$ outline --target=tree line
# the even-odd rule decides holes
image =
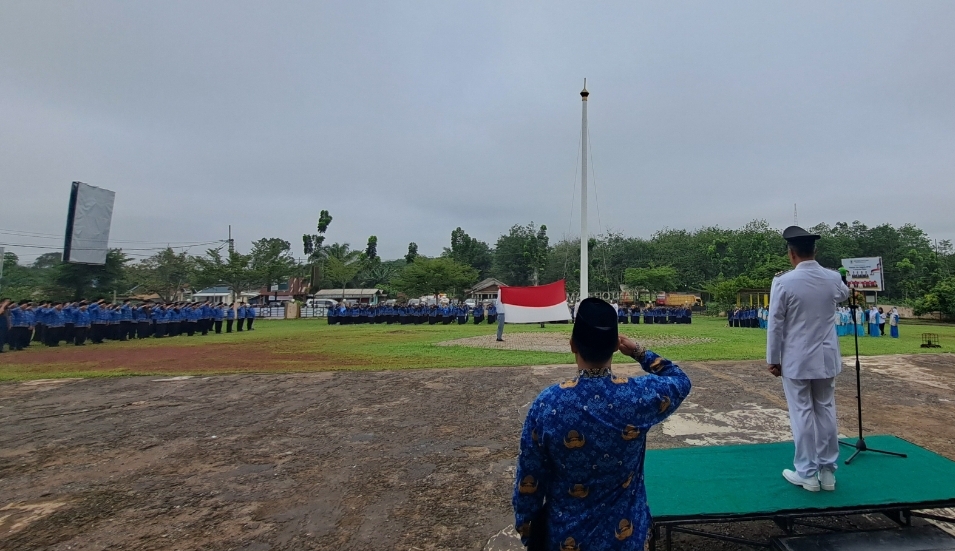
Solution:
[[[0,294],[14,298],[43,298],[62,300],[103,296],[153,293],[172,301],[186,290],[222,285],[241,290],[266,288],[295,276],[309,282],[311,289],[366,287],[382,288],[392,297],[446,293],[458,297],[479,280],[492,276],[509,285],[536,285],[566,279],[569,293],[578,293],[580,240],[561,240],[551,245],[546,225],[515,225],[491,243],[472,237],[459,227],[451,231],[448,246],[435,256],[422,255],[413,241],[402,258],[385,260],[377,254],[378,238],[372,234],[361,249],[344,242],[325,242],[334,221],[329,211],[321,211],[314,232],[303,235],[300,261],[290,242],[277,238],[264,238],[253,242],[248,254],[223,246],[196,256],[168,248],[137,262],[118,249],[110,250],[104,267],[60,263],[59,252],[43,255],[30,265],[21,265],[15,255],[7,252]],[[781,232],[759,219],[739,228],[661,229],[647,239],[611,232],[588,239],[591,292],[618,292],[624,289],[641,289],[652,293],[675,291],[698,293],[718,309],[734,304],[739,289],[768,289],[775,274],[790,268]],[[842,258],[876,256],[884,258],[885,299],[915,307],[917,311],[939,311],[955,317],[955,251],[950,241],[935,241],[913,224],[868,226],[856,220],[852,223],[820,224],[810,229],[823,237],[818,243],[818,260],[824,267],[837,268]]]

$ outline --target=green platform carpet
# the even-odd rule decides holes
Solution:
[[[649,450],[646,455],[646,486],[652,515],[658,521],[704,517],[740,517],[770,513],[848,509],[901,504],[954,503],[955,499],[955,462],[897,437],[881,435],[865,438],[869,447],[909,454],[906,459],[865,452],[848,467],[841,462],[855,450],[843,446],[837,477],[836,492],[809,492],[786,482],[780,474],[784,468],[792,468],[793,446],[791,442],[766,444],[719,446]]]

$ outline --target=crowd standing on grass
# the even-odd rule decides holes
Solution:
[[[755,328],[766,329],[768,325],[769,312],[768,308],[760,307],[738,307],[727,311],[727,319],[729,327]]]
[[[671,307],[653,306],[642,308],[635,304],[629,307],[623,306],[617,307],[618,324],[640,324],[641,314],[645,324],[692,324],[692,309],[683,307]]]
[[[883,308],[874,306],[870,309],[856,308],[855,323],[853,321],[852,309],[848,307],[841,307],[837,308],[834,319],[837,336],[852,336],[854,326],[858,336],[867,336],[877,337],[886,335],[885,327],[888,322],[891,338],[899,338],[899,326],[900,316],[897,308],[893,308],[890,312],[886,313]],[[767,330],[769,323],[769,308],[763,307],[734,308],[727,312],[728,326],[733,327],[756,328]]]
[[[179,302],[165,303],[148,301],[134,305],[128,299],[118,304],[111,304],[102,299],[94,301],[61,302],[24,300],[17,303],[0,299],[0,353],[6,344],[11,351],[20,351],[34,343],[55,347],[63,343],[83,346],[88,342],[100,344],[108,340],[123,341],[136,339],[207,335],[212,332],[220,335],[225,325],[225,332],[252,330],[256,314],[254,308],[243,303],[235,304]]]
[[[476,325],[483,323],[494,324],[498,319],[498,310],[496,304],[478,304],[472,308],[465,304],[427,305],[422,304],[386,305],[350,304],[341,303],[328,309],[327,320],[329,325],[385,324],[416,325],[450,325],[454,323],[461,325],[471,322]]]
[[[498,322],[500,306],[493,302],[477,304],[473,307],[463,304],[428,305],[420,304],[369,305],[365,304],[341,304],[333,306],[328,310],[328,324],[333,325],[380,324],[419,325],[482,324],[494,324]],[[690,308],[674,307],[650,307],[642,308],[635,304],[629,307],[623,306],[617,307],[616,311],[619,324],[640,324],[642,316],[644,324],[692,324],[692,312]]]

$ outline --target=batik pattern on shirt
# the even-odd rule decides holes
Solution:
[[[630,378],[609,375],[602,377],[579,377],[545,389],[531,405],[522,433],[513,498],[517,530],[526,546],[532,523],[546,501],[548,550],[572,551],[643,550],[651,521],[644,482],[644,460],[647,431],[670,415],[690,392],[691,381],[678,366],[648,351],[641,365],[648,375]]]

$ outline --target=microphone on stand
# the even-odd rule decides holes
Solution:
[[[843,283],[847,285],[847,276],[848,270],[843,266],[838,267],[838,271],[840,274]]]

